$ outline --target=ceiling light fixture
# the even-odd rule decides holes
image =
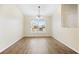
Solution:
[[[40,6],[38,6],[38,16],[40,19]]]
[[[41,19],[40,10],[40,6],[36,6],[38,7],[38,13],[36,17],[36,18],[40,20]]]

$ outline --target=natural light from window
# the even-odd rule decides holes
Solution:
[[[46,20],[44,19],[33,19],[32,22],[32,32],[46,32]]]

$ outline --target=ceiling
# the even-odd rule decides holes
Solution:
[[[20,9],[20,11],[24,13],[24,15],[26,15],[33,16],[38,15],[38,6],[40,6],[40,14],[44,16],[48,15],[52,15],[53,13],[56,9],[58,5],[59,4],[20,4],[16,6]]]

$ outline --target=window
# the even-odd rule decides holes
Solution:
[[[68,28],[76,28],[78,25],[78,8],[77,4],[66,4],[68,5],[64,4],[63,3],[61,10],[62,23],[62,26]]]
[[[44,19],[35,19],[33,20],[32,21],[32,32],[45,32],[46,30],[46,20]]]

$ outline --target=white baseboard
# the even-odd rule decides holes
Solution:
[[[56,39],[56,40],[60,42],[71,49],[76,52],[79,53],[79,51],[78,51],[75,49],[71,47],[62,41],[58,40],[57,39],[56,37],[52,36],[51,37]]]
[[[25,36],[23,37],[29,38],[33,38],[44,37],[52,37],[50,36]]]
[[[10,44],[6,46],[2,49],[1,48],[0,53],[4,51],[11,46],[21,39],[24,37],[22,37],[20,38],[15,40]]]

